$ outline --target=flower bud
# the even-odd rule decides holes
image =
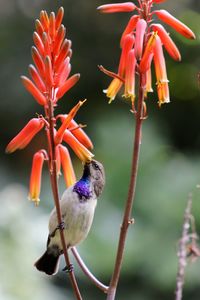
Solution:
[[[45,105],[46,103],[46,99],[42,92],[40,91],[30,79],[25,76],[21,76],[22,82],[27,91],[29,91],[35,99],[40,105]]]
[[[46,87],[37,70],[34,66],[35,65],[30,64],[29,67],[29,72],[33,80],[37,87],[42,93],[46,93]]]
[[[179,61],[181,60],[181,56],[179,51],[177,47],[165,29],[161,24],[152,24],[152,27],[154,31],[158,32],[158,34],[165,48],[169,54],[174,60]]]
[[[56,95],[57,100],[58,100],[63,97],[64,94],[76,84],[80,77],[80,74],[75,74],[69,78],[63,85],[59,87]]]
[[[93,149],[93,145],[92,142],[88,136],[81,127],[81,125],[77,124],[77,122],[72,119],[69,124],[68,128],[71,132],[79,141],[82,144],[87,148],[89,149]],[[68,115],[58,115],[62,123],[64,122],[67,116]]]
[[[121,49],[123,46],[124,40],[126,35],[132,33],[135,28],[137,23],[139,19],[139,16],[137,15],[135,15],[131,17],[123,33],[121,38],[120,43]]]
[[[127,64],[127,59],[129,51],[131,50],[134,44],[135,40],[134,35],[132,34],[127,34],[124,38],[123,46],[122,49],[120,59],[118,70],[118,73],[120,77],[124,78],[126,66]]]
[[[72,133],[68,130],[66,130],[64,134],[63,139],[72,149],[79,158],[81,161],[86,162],[91,161],[93,156],[94,156],[87,148],[80,143]]]
[[[126,2],[122,3],[118,3],[108,4],[102,5],[97,8],[101,13],[111,13],[126,12],[130,12],[134,10],[135,10],[136,6],[136,5],[131,2]]]
[[[61,161],[63,171],[64,175],[65,182],[67,187],[68,187],[74,184],[76,181],[75,173],[73,167],[72,163],[68,149],[64,146],[60,144],[58,147],[59,149]]]
[[[144,73],[150,68],[152,59],[153,57],[153,50],[155,46],[157,33],[155,32],[153,32],[150,37],[145,48],[144,53],[141,60],[140,65],[140,71]]]
[[[55,26],[56,30],[58,30],[62,22],[64,15],[64,8],[62,7],[60,7],[57,13],[55,22]]]
[[[165,60],[163,52],[161,40],[160,39],[158,35],[156,38],[156,44],[154,48],[154,62],[156,74],[157,82],[157,88],[159,103],[159,105],[170,102],[169,93],[168,83],[166,67]]]
[[[139,60],[141,59],[143,53],[143,49],[144,37],[147,26],[147,24],[145,20],[144,19],[140,19],[137,23],[136,28],[135,47],[134,45],[136,59]]]
[[[34,118],[30,120],[26,125],[10,142],[7,146],[6,149],[6,153],[11,153],[17,150],[18,149],[22,149],[26,147],[31,141],[36,134],[43,128],[44,124],[44,123],[43,119],[39,118]]]
[[[136,64],[135,51],[133,50],[131,50],[128,55],[127,62],[125,78],[125,91],[124,96],[125,98],[129,98],[130,97],[132,102],[134,102],[135,98],[135,70]]]
[[[182,35],[189,39],[194,39],[196,38],[194,32],[193,34],[192,30],[179,20],[172,15],[167,11],[163,9],[164,10],[157,10],[153,12],[157,15],[157,17],[160,19],[165,23],[169,25]]]
[[[66,117],[62,124],[58,130],[55,137],[55,144],[60,144],[62,142],[63,136],[65,132],[65,131],[69,126],[70,123],[75,116],[77,112],[84,103],[86,100],[82,101],[79,101],[77,105],[74,106]]]
[[[30,179],[29,196],[28,195],[29,200],[33,201],[37,207],[39,205],[40,199],[39,199],[41,187],[41,182],[42,170],[44,161],[47,156],[47,154],[45,150],[41,150],[37,152],[36,152],[33,157],[32,167]]]

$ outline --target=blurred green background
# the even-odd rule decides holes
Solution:
[[[130,16],[129,14],[101,15],[96,11],[96,7],[106,2],[98,0],[88,1],[75,0],[58,1],[42,0],[0,0],[0,7],[0,129],[1,134],[0,153],[0,241],[0,300],[12,300],[73,299],[68,278],[61,272],[52,278],[37,272],[33,266],[34,262],[44,249],[46,243],[48,216],[53,204],[47,169],[43,173],[43,178],[41,198],[41,205],[37,208],[27,201],[27,197],[32,155],[43,143],[43,135],[35,138],[27,148],[10,155],[5,155],[4,151],[7,144],[35,113],[42,112],[33,99],[25,90],[20,81],[20,74],[28,75],[27,68],[31,60],[30,50],[35,21],[41,9],[45,9],[49,12],[63,6],[65,10],[64,24],[67,28],[67,35],[73,42],[72,73],[81,72],[81,80],[60,102],[57,112],[67,113],[72,106],[80,99],[88,98],[87,102],[78,114],[77,121],[87,125],[86,131],[93,140],[95,157],[104,163],[106,172],[107,182],[105,190],[98,204],[92,229],[86,241],[77,248],[90,268],[104,283],[108,283],[112,272],[122,215],[122,211],[128,188],[133,138],[134,124],[133,116],[130,112],[130,105],[119,96],[112,105],[107,105],[107,100],[102,90],[108,86],[110,80],[98,70],[97,65],[101,64],[111,70],[116,71],[120,52],[119,45],[119,38]],[[171,35],[177,44],[182,54],[182,63],[173,62],[166,53],[168,76],[170,81],[171,103],[158,108],[156,93],[152,95],[148,101],[148,118],[144,123],[138,182],[133,214],[136,223],[129,230],[123,267],[117,296],[118,300],[147,300],[174,299],[174,292],[177,267],[177,242],[180,236],[184,211],[189,192],[193,191],[193,213],[196,219],[198,232],[200,233],[200,191],[196,187],[200,182],[200,91],[197,78],[200,67],[200,0],[185,0],[164,2],[160,7],[166,8],[192,28],[197,36],[197,41],[188,41],[170,29]],[[184,299],[200,300],[200,261],[187,266]],[[98,290],[86,279],[74,261],[76,274],[84,300],[105,299],[105,295]],[[80,163],[72,153],[77,176],[80,176],[82,167]],[[60,178],[60,193],[64,192],[64,182]]]

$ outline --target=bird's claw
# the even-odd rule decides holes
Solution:
[[[66,222],[62,221],[61,222],[57,227],[56,229],[63,230],[65,229],[65,223]]]
[[[49,234],[49,238],[51,238],[55,236],[57,230],[64,230],[65,228],[65,222],[63,221],[54,229],[56,230],[52,230],[54,231]]]
[[[70,265],[66,266],[61,270],[64,272],[68,273],[72,273],[74,269],[74,268],[73,264],[68,264]]]

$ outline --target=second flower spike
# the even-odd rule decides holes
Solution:
[[[157,23],[153,23],[155,15],[160,20],[169,25],[185,37],[190,39],[194,39],[195,35],[190,28],[169,13],[165,10],[153,10],[153,5],[162,3],[165,0],[148,0],[142,1],[138,0],[137,5],[131,2],[108,4],[98,7],[98,10],[103,13],[128,12],[133,11],[134,15],[130,17],[129,21],[122,34],[120,44],[122,51],[119,62],[118,72],[117,73],[109,71],[102,67],[100,69],[109,76],[114,77],[111,82],[108,88],[104,91],[109,99],[109,103],[112,102],[120,91],[124,84],[125,91],[123,95],[127,98],[129,94],[133,96],[130,97],[132,101],[134,97],[134,83],[138,80],[141,72],[146,80],[142,83],[145,95],[147,97],[148,92],[152,92],[152,79],[151,75],[152,61],[154,61],[157,81],[156,81],[158,101],[159,105],[169,102],[169,91],[166,66],[162,45],[163,44],[166,50],[173,59],[177,61],[181,61],[181,54],[173,41],[163,26]],[[135,58],[131,61],[131,53],[130,55],[128,65],[126,62],[128,55],[133,50],[135,54]],[[132,74],[134,65],[135,73]],[[131,38],[133,41],[132,45],[130,42]],[[131,72],[132,76],[129,75]]]

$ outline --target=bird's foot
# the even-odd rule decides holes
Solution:
[[[50,233],[49,236],[51,238],[55,236],[57,230],[64,230],[65,228],[65,222],[63,221],[53,230],[54,231]]]
[[[70,265],[66,266],[61,270],[67,273],[72,273],[74,269],[74,268],[73,264],[68,264]]]
[[[62,221],[61,222],[56,228],[56,229],[63,230],[65,229],[65,223],[66,222]]]

